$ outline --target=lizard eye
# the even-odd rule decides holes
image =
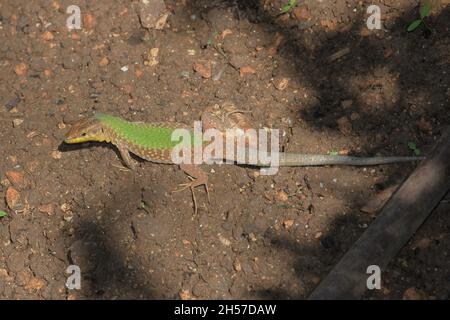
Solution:
[[[87,135],[86,132],[84,132],[80,135],[82,136],[83,136],[83,137]]]

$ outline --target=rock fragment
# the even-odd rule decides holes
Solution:
[[[165,4],[163,0],[141,0],[138,5],[138,14],[141,24],[144,28],[160,30],[164,28],[166,21],[168,17],[168,13]]]

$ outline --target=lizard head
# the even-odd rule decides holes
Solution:
[[[97,142],[108,141],[107,136],[104,130],[104,126],[101,122],[97,117],[91,117],[82,119],[77,122],[71,127],[70,131],[66,133],[64,142],[70,144],[80,143],[84,142],[93,141],[99,141]]]

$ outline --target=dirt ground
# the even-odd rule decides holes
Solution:
[[[423,27],[407,34],[406,25],[418,16],[418,1],[405,0],[363,1],[345,0],[301,1],[286,14],[279,14],[285,0],[217,1],[166,1],[169,17],[161,30],[143,28],[138,0],[85,1],[5,0],[0,2],[0,148],[2,155],[0,163],[0,209],[7,215],[0,218],[0,298],[5,299],[218,299],[305,299],[377,215],[360,211],[367,201],[382,190],[402,182],[414,170],[416,163],[370,167],[281,168],[277,176],[260,176],[255,169],[236,166],[213,166],[204,168],[209,172],[211,200],[208,204],[204,190],[196,190],[200,210],[194,216],[190,192],[171,193],[179,183],[187,182],[186,176],[175,166],[140,162],[136,172],[124,170],[118,152],[106,144],[94,143],[69,147],[63,144],[64,134],[79,117],[101,111],[136,121],[175,121],[191,124],[208,107],[229,102],[248,112],[256,127],[271,127],[283,130],[283,150],[326,154],[330,152],[359,155],[414,155],[407,143],[414,142],[426,156],[445,126],[450,124],[449,102],[450,98],[450,1],[435,1],[428,22],[433,32]],[[366,299],[449,299],[450,289],[450,198],[449,194],[382,275],[382,290],[367,293]],[[377,3],[382,9],[383,30],[368,30],[366,7]],[[74,4],[80,6],[83,22],[81,31],[66,29],[67,7]],[[65,288],[67,266],[77,264],[83,273],[80,291]]]

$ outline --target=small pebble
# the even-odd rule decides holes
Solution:
[[[23,119],[13,119],[13,126],[16,127],[20,126],[24,121]]]
[[[17,64],[14,69],[15,74],[21,76],[26,74],[27,70],[28,70],[28,66],[24,63],[23,62],[18,64]]]
[[[5,104],[6,111],[10,111],[15,107],[16,107],[21,100],[19,96],[18,98],[16,95],[16,97],[12,99]]]
[[[61,159],[62,155],[63,154],[59,151],[56,150],[51,152],[51,157],[54,159]]]

